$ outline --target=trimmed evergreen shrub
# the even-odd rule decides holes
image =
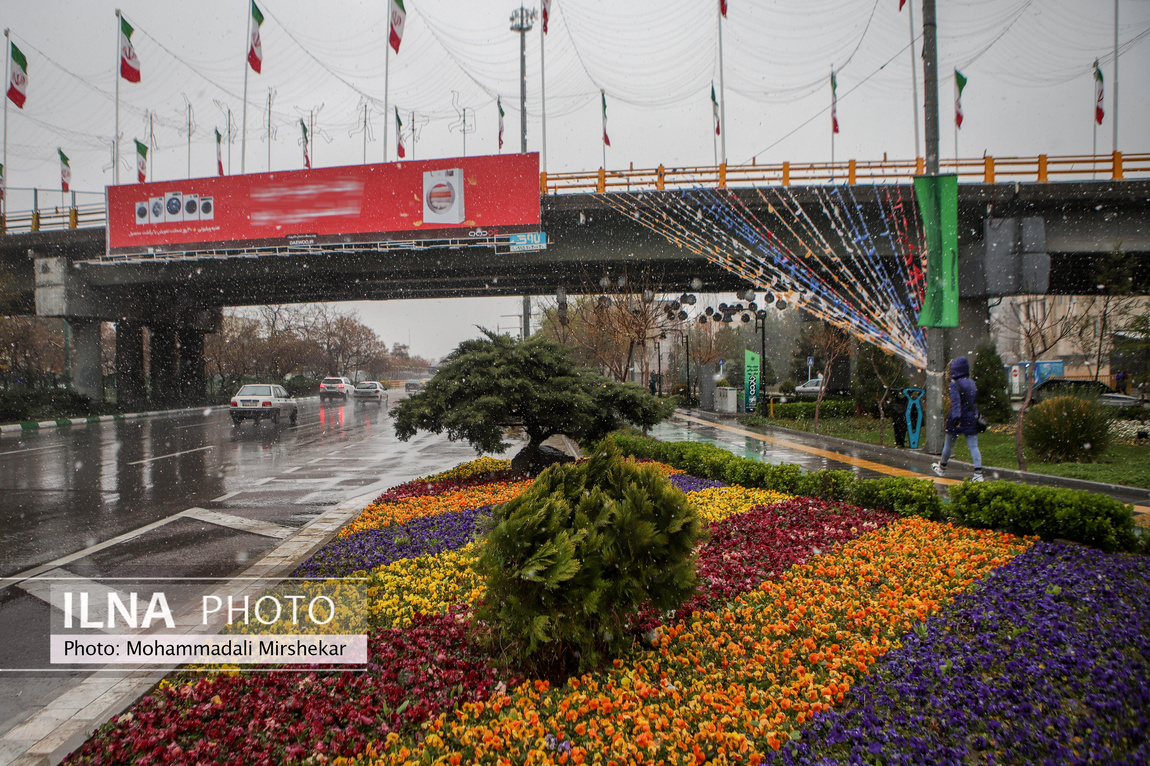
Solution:
[[[972,526],[1000,529],[1016,534],[1068,539],[1097,547],[1105,551],[1137,551],[1143,546],[1134,532],[1133,508],[1109,496],[1078,490],[1024,485],[1003,481],[981,483],[965,482],[949,489],[948,494],[954,512],[961,521]]]
[[[62,418],[86,417],[120,413],[123,409],[115,404],[95,402],[89,398],[71,389],[51,388],[49,389],[17,389],[0,392],[0,423],[52,420]]]
[[[856,475],[850,470],[820,470],[803,474],[797,483],[795,491],[799,495],[818,498],[829,502],[842,501],[848,501],[853,495],[853,486],[856,481]]]
[[[779,386],[779,393],[786,395],[793,395],[797,384],[792,380],[788,379],[783,381]]]
[[[813,420],[817,403],[813,401],[800,401],[798,402],[776,403],[773,408],[775,419],[786,420]],[[821,406],[820,419],[853,417],[856,409],[854,401],[824,399]]]
[[[648,604],[661,611],[675,610],[696,591],[695,549],[703,534],[702,522],[684,495],[654,469],[624,461],[614,441],[604,440],[584,463],[551,466],[540,474],[534,485],[515,499],[493,510],[493,527],[484,540],[476,568],[485,579],[487,594],[478,616],[491,627],[493,639],[510,663],[534,673],[557,678],[573,670],[586,671],[630,648],[633,638],[628,626],[640,607]]]
[[[977,387],[976,403],[982,415],[992,422],[1003,423],[1011,421],[1014,416],[1009,393],[1009,385],[1003,361],[997,352],[994,342],[989,338],[985,338],[978,346],[972,361],[971,376]]]
[[[892,511],[903,517],[917,516],[929,519],[937,519],[942,517],[942,502],[931,480],[891,476],[878,479],[864,479],[854,482],[850,502],[863,508]]]
[[[1112,436],[1110,416],[1098,403],[1082,397],[1068,395],[1052,397],[1027,410],[1024,432],[1024,441],[1038,459],[1047,462],[1093,462],[1106,451],[1112,442]]]

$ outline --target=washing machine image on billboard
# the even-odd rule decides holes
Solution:
[[[135,204],[135,214],[134,218],[136,225],[143,225],[149,223],[149,201],[137,201]]]
[[[425,223],[458,224],[463,223],[465,219],[464,190],[464,177],[461,169],[448,169],[435,171],[425,171],[424,176],[423,201],[423,219]]]
[[[200,209],[200,196],[197,194],[189,194],[184,197],[183,209],[184,207],[184,221],[195,221],[200,220],[201,216]]]
[[[214,220],[214,215],[215,211],[214,204],[214,198],[210,196],[203,196],[199,198],[199,216],[200,220]]]
[[[155,197],[149,199],[148,208],[149,212],[148,223],[154,224],[164,222],[165,218],[164,197]]]
[[[164,207],[164,222],[182,222],[184,219],[183,206],[183,196],[181,192],[170,192],[165,194]]]

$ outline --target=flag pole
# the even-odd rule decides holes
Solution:
[[[390,40],[391,20],[390,7],[389,5],[388,20],[388,40],[385,41],[385,78],[384,101],[384,113],[383,162],[387,163],[389,123],[390,118],[391,120],[389,105],[389,71],[390,49],[391,49]]]
[[[8,98],[6,93],[3,98],[4,103],[3,124],[3,158],[2,177],[0,177],[0,192],[6,191],[9,170],[7,156],[8,108]],[[4,33],[5,39],[6,59],[4,88],[10,87],[11,75],[11,53],[10,28],[5,28]],[[7,211],[7,195],[0,193],[0,214]]]
[[[247,33],[245,43],[245,50],[243,59],[244,77],[241,135],[241,175],[246,172],[246,123],[248,92],[248,82],[250,65],[247,60],[251,45],[251,33],[252,17],[251,0],[248,1],[249,8],[247,14]]]
[[[1119,0],[1115,0],[1114,5],[1114,62],[1113,95],[1112,101],[1113,105],[1113,152],[1118,152],[1118,102],[1119,104],[1118,93],[1119,47]]]
[[[727,125],[725,117],[725,92],[723,62],[722,29],[722,22],[723,18],[722,5],[717,6],[719,11],[718,18],[718,39],[719,71],[720,106],[720,123],[721,133],[719,137],[719,141],[721,150],[721,160],[724,165],[727,161],[727,157],[725,145],[726,133],[724,129]]]
[[[713,156],[714,154],[714,165],[717,167],[719,163],[718,160],[718,138],[712,130]],[[721,134],[722,126],[720,121],[720,136]],[[714,87],[713,81],[711,86]]]
[[[1098,103],[1096,74],[1092,73],[1091,83],[1092,89],[1092,99],[1094,103],[1094,107],[1091,111],[1092,137],[1092,156],[1091,162],[1092,168],[1092,180],[1096,178],[1097,137],[1097,130],[1098,124],[1097,113]],[[1097,72],[1099,63],[1097,59],[1093,64]]]
[[[541,34],[540,50],[541,56],[541,113],[542,117],[541,134],[542,145],[541,154],[541,170],[545,173],[547,168],[546,161],[547,152],[546,131],[546,102],[545,79],[545,63],[544,44],[546,33],[546,25],[540,24]],[[466,115],[464,115],[464,127],[466,130]]]
[[[909,24],[910,46],[912,90],[915,138],[915,158],[918,159],[921,145],[920,139],[919,108],[916,67],[917,61],[915,50],[915,28],[913,11],[915,3],[911,2],[909,6]]]
[[[116,8],[115,13],[117,23],[115,36],[117,52],[114,74],[115,82],[115,112],[113,164],[113,184],[119,185],[119,178],[120,135],[119,126],[119,117],[120,67],[121,50],[119,41],[121,30],[120,21],[122,12]]]

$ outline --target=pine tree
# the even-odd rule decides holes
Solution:
[[[653,426],[669,415],[673,406],[650,395],[641,385],[618,383],[574,362],[567,347],[537,335],[523,341],[482,330],[485,337],[464,341],[449,355],[438,373],[416,394],[403,400],[391,412],[397,437],[404,442],[420,430],[442,433],[446,430],[449,440],[466,440],[479,452],[503,452],[510,444],[504,441],[507,427],[520,426],[531,440],[525,451],[536,450],[550,435],[565,434],[580,442],[598,440],[627,422],[643,427]]]
[[[1008,380],[1002,360],[998,354],[994,342],[989,338],[985,338],[976,349],[976,357],[972,365],[971,376],[977,387],[977,405],[981,414],[991,422],[1000,423],[1009,422],[1014,415],[1008,388]]]

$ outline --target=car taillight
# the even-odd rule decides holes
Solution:
[[[271,402],[269,401],[265,401],[261,403],[263,407],[269,407],[271,406]]]
[[[230,406],[234,407],[238,406],[238,405],[237,401],[233,400],[230,402]]]
[[[342,389],[346,387],[345,386],[344,384],[339,384],[338,388]]]

